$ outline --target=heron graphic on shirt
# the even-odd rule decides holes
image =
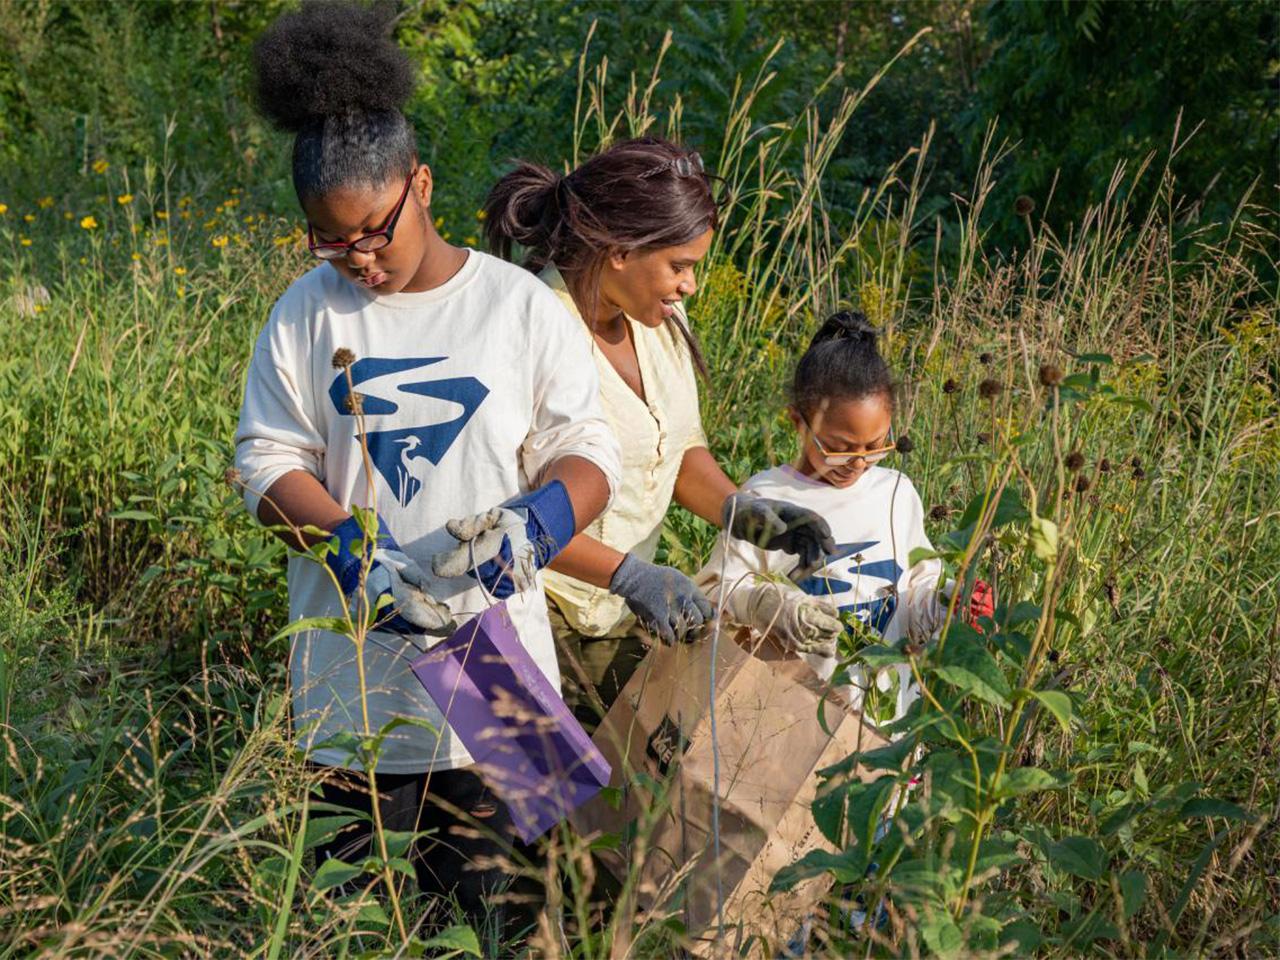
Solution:
[[[401,396],[399,404],[367,387],[361,391],[361,409],[365,418],[374,418],[375,429],[366,429],[365,436],[371,461],[401,505],[406,506],[422,490],[433,467],[439,464],[489,393],[488,388],[474,377],[466,376],[395,384],[396,393],[451,402],[461,407],[461,413],[446,421],[379,429],[390,415],[397,414],[400,422],[419,416],[416,406]],[[352,386],[373,385],[377,380],[442,362],[448,357],[439,356],[416,358],[363,357],[352,364],[349,370]],[[339,372],[330,386],[329,395],[338,414],[354,418],[348,407],[348,374]],[[359,443],[359,433],[353,427],[353,441]]]
[[[836,597],[846,593],[854,593],[856,587],[867,579],[885,581],[889,587],[876,590],[880,595],[869,601],[855,601],[837,605],[841,612],[851,611],[859,620],[878,633],[883,634],[894,615],[898,606],[897,585],[903,570],[895,558],[865,561],[865,553],[882,541],[862,541],[838,544],[836,553],[828,559],[826,565],[821,571],[802,580],[797,585],[808,595]]]

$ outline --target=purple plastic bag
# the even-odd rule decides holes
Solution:
[[[525,648],[503,603],[498,603],[456,630],[452,635],[411,662],[412,669],[474,759],[484,779],[510,809],[517,832],[525,843],[537,838],[608,785],[611,771],[608,763]]]

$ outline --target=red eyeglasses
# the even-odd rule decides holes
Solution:
[[[316,243],[312,226],[308,222],[308,247],[313,255],[324,260],[334,260],[344,258],[353,250],[359,252],[371,252],[384,248],[392,242],[394,230],[403,210],[414,175],[414,170],[407,178],[401,195],[388,219],[380,229],[363,235],[350,242]]]

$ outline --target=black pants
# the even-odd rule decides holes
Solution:
[[[517,936],[535,920],[537,905],[537,883],[517,875],[520,859],[531,860],[534,851],[516,839],[509,810],[472,771],[461,769],[421,774],[380,774],[376,777],[382,826],[385,831],[431,831],[419,839],[409,854],[422,894],[457,900],[467,920],[483,937],[487,933],[499,942]],[[372,814],[368,781],[363,774],[328,767],[321,785],[325,802],[367,814]],[[370,854],[374,837],[373,823],[363,819],[344,828],[336,837],[316,849],[318,863],[330,857],[356,864]],[[447,910],[440,912],[441,922],[448,920]]]

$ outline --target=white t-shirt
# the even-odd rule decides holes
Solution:
[[[255,516],[261,493],[289,471],[303,470],[317,477],[340,506],[376,507],[403,551],[430,572],[430,557],[456,543],[443,527],[447,520],[480,512],[538,485],[548,465],[565,455],[583,457],[601,468],[614,492],[620,471],[619,447],[600,410],[595,364],[578,327],[551,290],[529,272],[473,249],[461,269],[444,284],[430,291],[376,296],[322,264],[294,282],[277,303],[253,351],[236,440],[236,460]],[[391,774],[463,767],[471,760],[407,665],[416,651],[408,640],[380,631],[363,647],[369,727],[375,733],[395,717],[415,718],[443,732],[440,737],[419,725],[402,725],[386,736],[377,769]],[[340,634],[314,630],[293,635],[291,661],[294,723],[312,760],[324,764],[347,764],[350,751],[315,746],[339,733],[364,731],[354,643]],[[343,601],[323,565],[295,555],[289,560],[290,619],[341,615]],[[506,601],[511,617],[532,657],[554,683],[560,682],[540,577],[534,587]],[[462,577],[434,583],[432,593],[447,603],[460,622],[482,611],[489,603],[474,578]],[[366,475],[354,417],[346,410],[347,378],[331,361],[339,347],[356,355],[350,372],[363,406],[373,478]]]
[[[937,600],[941,563],[933,558],[908,567],[908,558],[914,547],[932,548],[923,527],[923,507],[911,480],[896,470],[872,466],[850,487],[842,489],[803,475],[789,464],[755,474],[742,488],[767,498],[783,500],[814,510],[828,522],[838,546],[836,557],[799,584],[799,589],[841,612],[851,611],[891,645],[904,636],[929,636],[942,625],[946,608]],[[778,588],[747,574],[789,575],[799,563],[794,555],[778,551],[767,551],[723,534],[697,581],[715,602],[728,592]],[[893,715],[900,716],[915,697],[908,668],[899,667],[896,680],[884,671],[876,679],[881,692],[897,687]],[[835,659],[805,654],[804,659],[825,679],[831,678],[836,666]],[[853,687],[843,691],[857,707],[862,705],[866,676],[853,670]]]

